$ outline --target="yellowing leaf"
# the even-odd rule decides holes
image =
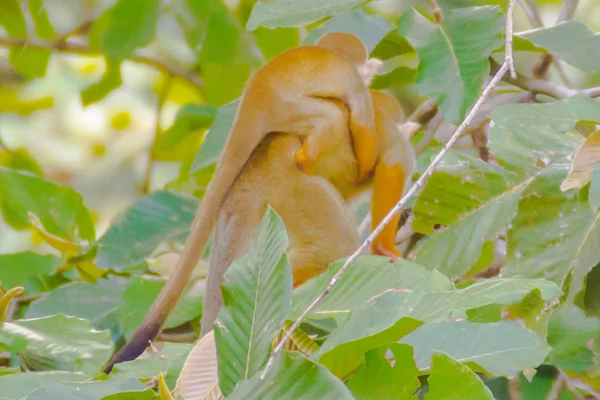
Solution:
[[[0,299],[0,322],[4,321],[6,317],[7,313],[10,303],[10,301],[13,297],[17,296],[23,292],[24,288],[20,286],[11,289],[3,295]]]
[[[561,190],[564,191],[575,188],[580,188],[585,185],[590,181],[594,167],[600,160],[600,131],[596,131],[588,137],[588,138],[575,154],[569,173],[561,185]]]

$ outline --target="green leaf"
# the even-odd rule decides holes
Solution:
[[[218,112],[212,125],[206,134],[202,145],[190,169],[190,173],[195,173],[212,164],[216,163],[223,149],[228,138],[236,116],[237,111],[239,106],[240,100],[238,99],[219,108]]]
[[[384,63],[380,73],[374,77],[370,87],[375,90],[385,89],[414,83],[416,71],[417,60],[413,52],[406,56],[401,56],[388,60]]]
[[[63,314],[53,316],[35,319],[16,320],[11,322],[7,322],[0,325],[0,342],[14,352],[25,351],[39,357],[50,357],[69,366],[72,370],[93,373],[97,372],[108,359],[112,352],[112,342],[108,331],[95,331],[89,321],[75,317],[68,317]]]
[[[118,320],[125,336],[129,338],[142,322],[148,310],[160,292],[166,281],[140,276],[136,276],[131,279],[129,284],[125,290],[117,311]],[[202,314],[204,289],[200,286],[205,284],[201,281],[200,285],[196,284],[188,289],[179,300],[175,308],[165,322],[165,328],[171,328],[179,325],[187,321],[198,319]]]
[[[0,386],[2,389],[2,393],[0,393],[0,400],[19,400],[26,396],[30,393],[39,388],[59,383],[75,382],[83,382],[91,379],[86,374],[60,371],[52,371],[50,372],[30,372],[4,376],[0,376]]]
[[[105,72],[99,81],[91,85],[80,93],[83,106],[87,106],[103,99],[115,89],[122,85],[121,70],[121,62],[113,62],[107,59]]]
[[[43,255],[32,252],[17,253],[0,255],[0,284],[3,288],[8,289],[18,286],[24,286],[28,294],[34,293],[44,289],[45,277],[55,272],[60,260],[58,257],[50,255]]]
[[[89,213],[84,205],[82,196],[71,188],[62,187],[28,172],[18,171],[0,167],[0,205],[6,220],[16,229],[30,228],[34,226],[54,240],[67,242],[67,245],[84,246],[92,242],[95,238],[94,226]],[[10,217],[6,218],[9,213]]]
[[[251,36],[244,31],[237,18],[222,0],[185,0],[184,6],[175,11],[178,19],[186,36],[188,44],[194,52],[198,51],[197,59],[202,72],[203,85],[202,92],[208,103],[214,105],[222,105],[239,97],[250,74],[251,70],[259,65],[261,60],[257,59],[254,42],[250,40]]]
[[[183,158],[180,154],[187,154],[191,148],[195,148],[192,144],[197,140],[201,130],[208,128],[213,122],[217,113],[217,108],[205,105],[188,104],[182,107],[179,111],[172,126],[160,135],[153,149],[154,159],[165,161],[179,161]]]
[[[256,39],[256,42],[266,60],[269,60],[281,53],[300,44],[300,33],[298,28],[279,28],[271,29],[260,27],[253,32]]]
[[[44,77],[51,55],[51,51],[43,49],[32,48],[28,48],[14,48],[10,50],[9,60],[10,64],[16,72],[28,78],[37,78]]]
[[[437,24],[427,19],[413,9],[405,11],[399,21],[399,33],[407,39],[416,50],[421,61],[416,75],[416,86],[421,96],[438,99],[439,108],[448,121],[455,122],[461,120],[478,96],[489,72],[489,63],[488,58],[493,50],[501,45],[501,31],[504,24],[504,18],[499,7],[487,6],[453,9],[447,13],[442,24]]]
[[[3,0],[0,4],[0,26],[4,27],[10,37],[21,38],[25,38],[27,35],[27,28],[20,0]]]
[[[137,391],[142,392],[146,389],[144,385],[135,379],[124,379],[122,380],[111,380],[95,382],[79,383],[62,383],[44,387],[37,390],[28,395],[24,400],[52,400],[56,399],[67,400],[98,400],[110,395],[122,392],[126,392]],[[133,397],[125,397],[129,400]]]
[[[365,255],[359,257],[345,273],[340,281],[331,291],[316,307],[310,315],[311,318],[325,318],[333,316],[341,320],[357,307],[389,289],[400,288],[413,290],[442,291],[454,289],[452,283],[443,275],[435,271],[429,271],[425,268],[406,259],[398,258],[392,265],[387,257],[371,256]],[[327,271],[306,283],[294,291],[291,315],[291,319],[296,319],[329,284],[333,276],[342,266],[345,261],[341,260],[332,264]]]
[[[105,396],[100,399],[102,400],[161,400],[159,394],[155,392],[151,387],[143,391],[131,391],[121,392]]]
[[[292,293],[292,276],[285,252],[288,241],[284,223],[274,210],[269,207],[263,217],[258,234],[247,254],[233,263],[226,272],[222,286],[223,296],[223,306],[215,323],[214,328],[219,364],[219,382],[222,392],[227,396],[231,393],[237,383],[251,377],[262,368],[268,357],[273,339],[283,326],[290,309]]]
[[[32,303],[25,313],[25,317],[29,319],[44,317],[60,313],[89,320],[96,329],[116,329],[116,312],[119,306],[127,281],[116,277],[108,280],[100,279],[96,285],[83,282],[74,282],[55,289],[46,296]]]
[[[585,203],[560,191],[559,187],[566,173],[566,165],[549,166],[542,171],[525,193],[519,205],[519,213],[512,222],[512,228],[508,234],[508,248],[506,262],[502,269],[503,276],[543,277],[562,285],[570,274],[572,275],[567,301],[571,303],[582,287],[584,277],[600,260],[600,254],[597,250],[600,245],[600,214],[594,214]]]
[[[370,54],[385,36],[394,29],[394,25],[383,17],[378,15],[370,15],[361,10],[356,10],[336,15],[320,26],[310,31],[302,44],[313,45],[323,36],[327,33],[334,32],[342,32],[352,34],[356,36],[364,43]]]
[[[370,55],[372,57],[384,61],[408,53],[415,53],[414,49],[408,41],[404,37],[400,36],[397,29],[393,29],[392,31],[388,32],[374,48]]]
[[[20,147],[12,149],[5,147],[0,150],[0,165],[6,167],[17,170],[21,170],[30,172],[36,175],[43,176],[43,172],[38,162],[32,157],[27,149]]]
[[[531,181],[529,179],[494,198],[488,199],[477,208],[466,214],[461,215],[459,220],[445,229],[438,231],[416,249],[415,261],[431,269],[435,269],[452,279],[456,279],[469,271],[479,258],[485,243],[496,238],[501,231],[506,227],[517,213],[517,208],[523,192]]]
[[[453,312],[463,313],[467,310],[495,303],[505,305],[517,302],[533,289],[540,287],[544,300],[554,299],[560,294],[560,290],[553,283],[542,280],[510,280],[494,278],[480,281],[464,289],[433,293],[428,293],[422,290],[391,289],[378,296],[372,298],[352,311],[348,318],[328,337],[315,357],[337,376],[344,377],[362,363],[366,351],[379,346],[397,341],[420,326],[424,322],[437,322],[449,317]]]
[[[366,353],[365,362],[348,380],[347,385],[356,400],[397,399],[417,399],[415,393],[420,385],[418,378],[418,370],[413,359],[413,349],[407,345],[393,343],[389,347],[393,355],[394,364],[392,367],[386,357],[387,346],[372,350]]]
[[[353,397],[345,385],[321,365],[307,359],[299,353],[283,352],[276,360],[264,379],[260,379],[260,373],[248,380],[242,381],[231,395],[226,398],[229,400],[260,400],[299,399],[342,400],[352,400]]]
[[[548,324],[548,333],[547,340],[552,349],[549,355],[548,363],[562,369],[573,371],[587,371],[594,369],[594,353],[590,348],[590,343],[594,341],[600,340],[600,321],[596,318],[590,317],[586,317],[582,310],[576,307],[572,306],[566,310],[563,306],[553,312]]]
[[[147,46],[154,38],[159,15],[160,0],[118,0],[113,6],[101,14],[93,23],[90,32],[90,48],[95,51],[99,51],[105,55],[110,63],[117,63],[132,55],[137,48]]]
[[[99,268],[122,270],[141,264],[162,242],[170,242],[183,243],[188,234],[198,203],[196,199],[186,195],[169,191],[159,191],[146,196],[125,212],[123,216],[113,223],[106,233],[99,239],[96,263]]]
[[[191,349],[191,345],[187,344],[173,343],[165,342],[159,353],[150,353],[147,357],[139,358],[135,360],[116,364],[111,372],[109,376],[111,380],[114,379],[134,378],[143,380],[155,377],[161,372],[165,373],[179,358],[186,355]]]
[[[419,196],[413,208],[415,219],[412,227],[419,233],[431,234],[435,233],[434,224],[449,225],[458,221],[461,216],[475,212],[486,203],[492,203],[520,184],[524,179],[507,172],[503,169],[486,163],[481,160],[451,150],[444,157],[427,183],[425,188]]]
[[[48,16],[47,9],[43,3],[43,0],[30,0],[27,7],[35,30],[35,35],[40,38],[50,41],[58,38],[58,34],[51,22]]]
[[[328,17],[340,14],[353,9],[369,2],[369,0],[329,0],[325,1],[319,0],[276,0],[270,3],[257,2],[254,7],[247,23],[246,29],[252,31],[261,26],[269,28],[286,27],[300,27],[322,19]]]
[[[515,34],[522,38],[530,41],[537,46],[543,47],[558,58],[570,64],[587,72],[594,73],[600,71],[600,35],[596,32],[592,31],[579,20],[574,19],[549,27],[536,29]]]
[[[589,204],[591,209],[596,213],[600,207],[600,163],[594,167],[592,174],[591,183],[589,193]]]
[[[555,163],[570,164],[574,152],[584,141],[583,136],[568,131],[574,128],[578,121],[600,121],[600,102],[581,96],[575,96],[559,101],[542,104],[508,104],[497,107],[491,114],[494,123],[491,128],[489,144],[490,150],[496,157],[501,165],[510,170],[531,176],[536,173],[544,166]]]
[[[429,391],[423,399],[428,400],[465,399],[485,399],[494,400],[493,395],[480,378],[472,371],[468,367],[461,365],[450,357],[439,352],[432,357],[432,367],[431,374],[428,379],[429,387]]]
[[[536,367],[542,363],[550,350],[549,346],[536,334],[518,326],[514,323],[502,321],[484,324],[465,321],[446,321],[424,325],[402,339],[400,343],[405,343],[414,347],[415,357],[418,368],[422,371],[428,371],[430,359],[435,352],[441,352],[446,354],[462,364],[475,364],[481,368],[472,368],[480,372],[485,372],[494,376],[514,377],[523,369]]]

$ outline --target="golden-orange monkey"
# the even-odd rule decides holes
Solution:
[[[349,129],[357,162],[357,174],[360,181],[369,176],[377,161],[376,154],[377,145],[371,97],[367,88],[353,63],[333,50],[317,46],[301,46],[285,52],[274,58],[256,72],[245,88],[233,127],[212,180],[200,204],[176,268],[146,316],[145,320],[133,335],[131,339],[106,365],[105,371],[110,371],[114,363],[134,359],[144,351],[149,341],[155,337],[180,297],[212,231],[217,216],[227,193],[254,150],[270,132],[279,132],[296,135],[300,137],[325,136],[333,129],[332,123],[337,123],[338,107],[327,100],[333,99],[341,102],[349,109]],[[318,148],[311,148],[311,142],[306,140],[296,154],[296,159],[307,168],[320,156]]]
[[[372,228],[375,228],[401,198],[414,170],[415,156],[409,140],[421,125],[414,123],[401,124],[404,118],[404,113],[398,102],[391,96],[381,92],[371,91],[375,114],[378,147],[376,157],[378,161],[373,178],[365,181],[356,172],[357,162],[348,131],[342,120],[326,135],[307,137],[308,148],[318,149],[320,157],[313,157],[314,162],[302,164],[302,170],[307,173],[324,177],[331,182],[348,202],[356,195],[372,187]],[[335,32],[324,35],[316,44],[328,48],[345,57],[356,66],[367,84],[381,65],[378,60],[368,59],[367,47],[355,36],[347,33]],[[371,245],[372,253],[394,257],[400,256],[395,244],[395,238],[399,216],[393,219]],[[342,107],[340,102],[332,102]]]
[[[292,154],[302,146],[299,138],[295,135],[273,133],[264,140],[255,151],[225,198],[217,219],[211,253],[203,311],[201,337],[210,331],[222,305],[221,285],[226,271],[232,263],[248,251],[255,230],[259,227],[263,215],[268,204],[280,215],[288,231],[289,245],[286,252],[292,270],[295,287],[320,274],[334,261],[352,253],[360,245],[357,229],[339,192],[327,181],[321,177],[304,174],[297,167]],[[350,141],[347,126],[347,113],[345,107],[339,107],[340,119],[345,118],[346,141]]]

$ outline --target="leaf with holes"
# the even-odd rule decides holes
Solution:
[[[269,207],[263,217],[258,234],[247,254],[233,263],[226,272],[223,285],[223,306],[214,327],[219,365],[220,388],[227,397],[238,382],[249,378],[262,369],[270,352],[272,340],[281,329],[289,313],[292,293],[292,279],[291,270],[284,252],[288,242],[287,236],[283,222],[273,209]]]

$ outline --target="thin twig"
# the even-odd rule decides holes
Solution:
[[[102,56],[102,52],[94,51],[84,44],[74,43],[66,43],[62,46],[58,46],[54,43],[50,43],[32,38],[25,39],[9,38],[0,38],[0,47],[17,48],[21,48],[42,49],[62,53],[77,54],[87,56]],[[134,54],[126,60],[136,63],[148,65],[171,76],[181,77],[200,90],[202,90],[203,86],[201,79],[192,73],[167,64],[159,60]]]
[[[172,77],[167,75],[164,83],[159,93],[157,101],[156,118],[154,134],[148,153],[148,161],[146,167],[142,189],[142,194],[149,194],[151,187],[151,180],[154,157],[154,148],[160,135],[160,123],[162,111],[171,87]]]
[[[517,75],[514,65],[513,50],[513,17],[515,4],[515,0],[508,0],[508,5],[506,25],[505,40],[505,62],[508,66],[509,72],[511,78],[516,79]]]

